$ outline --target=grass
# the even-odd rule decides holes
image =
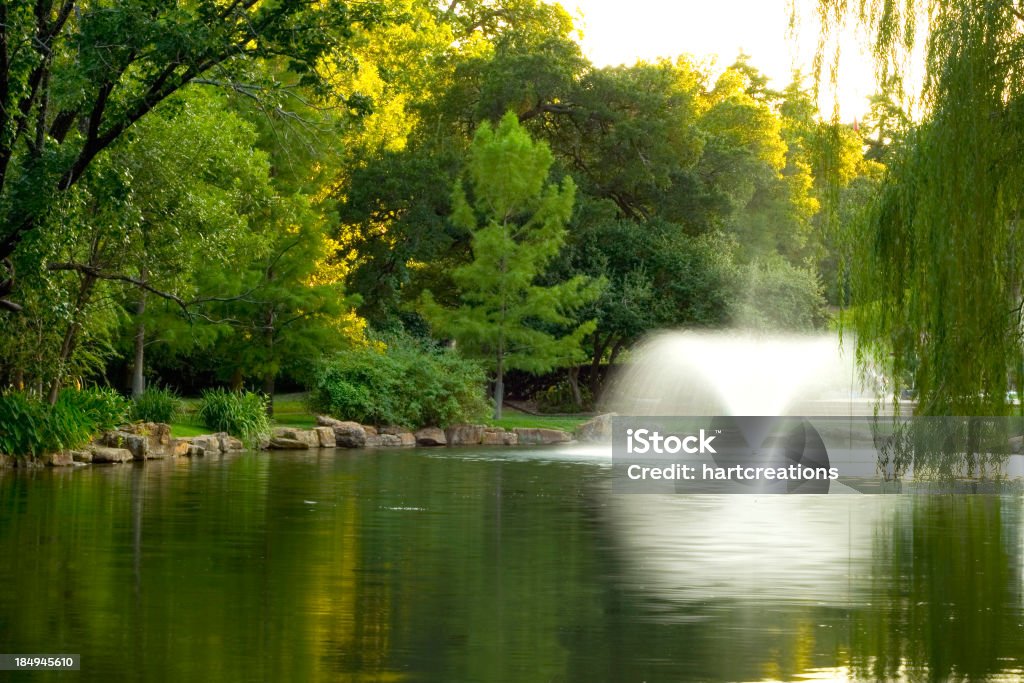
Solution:
[[[554,416],[534,415],[505,407],[502,420],[486,420],[488,425],[511,430],[517,428],[541,428],[556,429],[571,432],[580,424],[590,419],[590,415],[560,415]],[[274,401],[274,417],[272,427],[287,427],[308,429],[316,426],[316,416],[308,411],[303,393],[276,395]],[[171,426],[172,434],[176,437],[191,437],[209,433],[209,429],[201,425],[195,417],[195,409],[198,404],[198,398],[185,398],[186,411]]]
[[[305,403],[305,394],[296,393],[277,395],[274,400],[274,418],[272,422],[272,427],[313,428],[316,424],[315,415],[308,412]],[[195,412],[199,402],[199,398],[184,398],[185,408],[184,413],[171,424],[171,434],[176,437],[192,437],[210,433],[210,429],[202,425],[196,417]]]
[[[591,416],[572,416],[560,415],[554,416],[534,415],[509,408],[503,408],[503,416],[500,420],[488,419],[488,424],[506,429],[523,428],[541,428],[556,429],[571,432],[580,424],[588,420]]]

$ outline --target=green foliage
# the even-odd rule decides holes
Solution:
[[[318,368],[309,399],[312,410],[342,419],[377,425],[432,426],[445,426],[456,423],[478,421],[487,411],[484,372],[478,364],[464,359],[453,351],[438,348],[401,338],[390,339],[383,351],[371,346],[338,353]]]
[[[173,423],[181,414],[184,407],[184,402],[173,389],[161,387],[149,387],[138,397],[133,399],[131,409],[132,419],[138,421],[164,423]]]
[[[68,389],[61,392],[56,403],[52,406],[39,398],[23,392],[8,390],[0,395],[0,452],[20,457],[35,456],[83,446],[102,431],[112,429],[125,421],[129,402],[110,388],[92,388],[83,390]]]
[[[577,406],[571,386],[568,380],[563,380],[543,390],[537,392],[533,397],[539,411],[545,413],[573,413],[581,409]],[[593,397],[588,386],[579,386],[583,406],[591,406],[593,402]]]
[[[219,388],[204,391],[201,396],[197,411],[197,417],[201,424],[216,432],[226,432],[239,438],[251,445],[270,433],[270,422],[267,412],[267,398],[261,394],[248,391],[232,391]]]
[[[572,317],[575,310],[598,295],[601,284],[582,275],[547,287],[536,282],[565,242],[565,226],[571,216],[575,191],[573,180],[566,176],[560,184],[549,183],[548,176],[553,159],[548,145],[534,142],[510,112],[497,128],[482,123],[474,139],[466,172],[473,192],[471,202],[460,183],[455,188],[453,221],[471,233],[473,261],[453,269],[452,276],[460,295],[460,305],[450,309],[440,306],[428,290],[421,299],[421,311],[438,334],[456,339],[464,351],[487,360],[496,371],[499,388],[505,367],[541,373],[582,358],[581,340],[594,329],[593,321],[580,324]],[[499,412],[501,396],[495,397]]]
[[[811,269],[794,266],[781,258],[767,260],[755,261],[744,269],[740,281],[744,294],[737,307],[736,322],[740,327],[769,331],[790,331],[805,332],[823,329],[830,320],[821,282],[816,273]]]
[[[852,239],[851,274],[852,297],[859,313],[852,319],[860,355],[877,363],[893,381],[894,397],[899,395],[904,376],[911,373],[918,396],[917,413],[964,415],[1001,414],[1014,409],[1006,402],[1007,389],[1024,384],[1024,338],[1021,333],[1024,240],[1019,226],[1024,178],[1024,77],[1018,58],[1023,48],[1019,3],[978,0],[947,2],[885,0],[858,7],[838,0],[818,0],[824,17],[829,18],[823,41],[848,17],[874,32],[876,60],[894,97],[883,103],[879,134],[896,140],[882,157],[890,168],[869,214]],[[919,98],[927,113],[917,128],[902,133],[900,83],[913,61],[903,61],[922,38],[926,44],[923,86]]]

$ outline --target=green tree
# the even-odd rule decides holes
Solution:
[[[253,64],[261,60],[279,60],[309,85],[324,84],[323,75],[343,66],[341,49],[352,23],[373,21],[378,6],[374,3],[351,4],[333,0],[317,3],[201,0],[185,3],[155,3],[144,0],[104,0],[90,3],[77,0],[8,0],[0,4],[0,260],[9,258],[28,235],[42,227],[47,212],[84,177],[85,172],[108,148],[156,106],[189,83],[201,81],[234,89],[264,100],[273,109],[278,89],[273,81],[253,80]],[[20,306],[6,297],[14,283],[9,262],[6,275],[0,274],[0,309],[17,310]]]
[[[887,0],[859,5],[833,0],[819,0],[830,30],[847,20],[864,23],[875,35],[876,57],[882,83],[905,83],[905,57],[923,36],[926,43],[923,84],[919,99],[924,104],[924,119],[903,137],[882,131],[883,138],[903,138],[885,157],[888,173],[867,220],[853,239],[852,290],[855,307],[852,319],[861,353],[885,367],[897,390],[910,378],[918,394],[917,412],[962,415],[1006,412],[1011,378],[1019,389],[1024,381],[1022,320],[1024,273],[1020,188],[1024,177],[1024,73],[1019,67],[1024,44],[1024,9],[1018,1],[958,0],[948,2]]]
[[[480,125],[471,146],[467,169],[472,200],[458,183],[453,195],[453,222],[472,233],[472,261],[455,269],[451,275],[458,289],[460,304],[454,308],[442,307],[428,290],[421,299],[421,311],[438,334],[455,339],[466,352],[490,360],[495,372],[495,417],[501,418],[504,370],[513,368],[541,373],[582,358],[581,340],[594,329],[593,321],[577,324],[572,312],[599,293],[598,283],[582,275],[552,286],[538,285],[537,279],[562,247],[574,203],[575,185],[568,175],[559,184],[548,180],[554,158],[546,144],[533,141],[510,111],[496,128],[487,123]]]

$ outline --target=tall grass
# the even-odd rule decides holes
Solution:
[[[270,433],[270,423],[267,413],[267,399],[261,394],[247,391],[235,392],[221,389],[204,390],[199,402],[197,417],[204,426],[216,432],[226,432],[241,439],[251,445]]]

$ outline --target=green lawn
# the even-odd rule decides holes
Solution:
[[[503,408],[503,418],[499,420],[490,419],[486,422],[491,425],[507,429],[522,428],[542,428],[557,429],[572,432],[576,426],[591,418],[587,415],[571,416],[562,415],[552,416],[527,414],[510,408]]]
[[[571,432],[580,424],[589,419],[589,415],[561,415],[555,416],[533,415],[510,408],[505,408],[502,420],[486,420],[488,425],[506,429],[523,428],[541,428],[558,429]],[[315,415],[309,412],[305,402],[305,393],[275,395],[273,427],[313,428],[316,424]],[[209,429],[199,424],[194,415],[194,411],[198,403],[198,399],[190,398],[185,400],[187,413],[171,424],[172,434],[176,437],[190,437],[210,433]]]

